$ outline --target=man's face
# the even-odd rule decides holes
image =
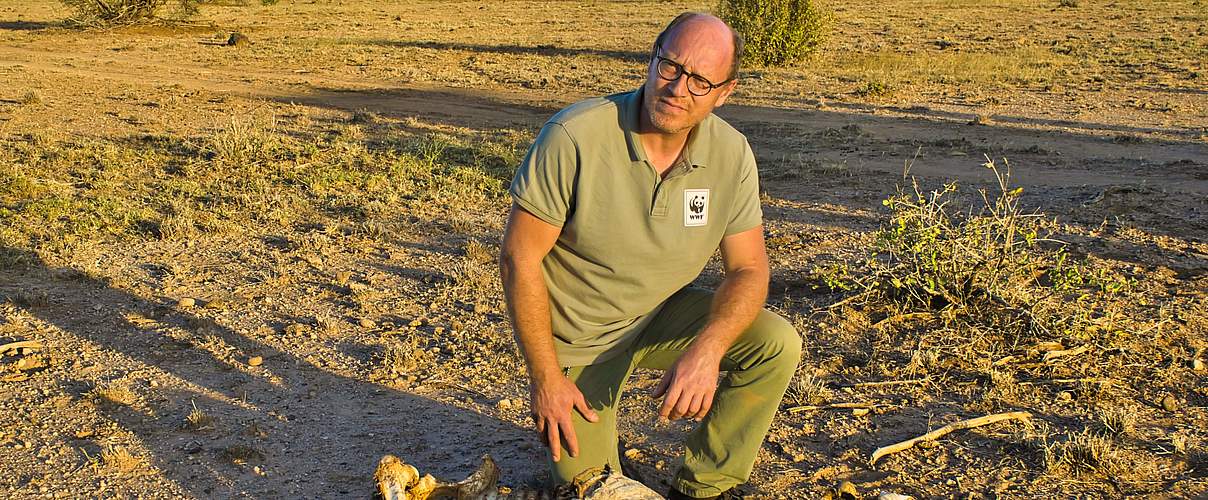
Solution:
[[[647,79],[644,87],[643,106],[650,123],[658,132],[672,134],[690,129],[699,123],[715,109],[723,104],[735,86],[734,80],[714,89],[703,96],[693,95],[689,89],[689,77],[687,72],[672,82],[659,75],[659,58],[654,56],[649,64]],[[722,82],[729,78],[732,50],[728,40],[719,42],[718,37],[703,34],[689,26],[682,26],[674,32],[669,34],[656,55],[670,60],[683,66],[684,71],[699,75],[714,84]]]

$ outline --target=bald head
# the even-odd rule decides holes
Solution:
[[[684,12],[671,21],[668,25],[657,37],[652,50],[652,54],[656,53],[659,46],[665,46],[675,40],[682,38],[688,38],[687,42],[709,47],[716,47],[722,50],[729,50],[728,56],[731,63],[728,78],[733,78],[737,76],[740,65],[743,46],[743,41],[740,35],[721,19],[710,14],[698,12]]]

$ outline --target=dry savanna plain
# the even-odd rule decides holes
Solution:
[[[545,118],[577,99],[634,89],[643,78],[650,42],[674,14],[713,5],[678,1],[507,2],[319,0],[206,3],[191,21],[102,30],[64,24],[71,12],[53,0],[7,0],[0,5],[0,388],[0,497],[364,498],[378,458],[391,453],[440,478],[463,479],[487,452],[500,463],[506,489],[538,488],[546,477],[542,445],[530,427],[525,367],[512,338],[495,264],[513,171]],[[1208,3],[1201,0],[854,0],[830,2],[835,26],[819,53],[795,67],[744,69],[735,97],[717,113],[747,135],[759,160],[772,279],[768,306],[792,319],[804,341],[804,357],[743,493],[755,498],[849,498],[894,493],[921,498],[1205,498],[1208,486]],[[659,374],[638,371],[623,402],[620,435],[628,473],[665,492],[690,423],[659,424],[650,395]],[[1007,413],[1015,418],[952,432],[873,460],[875,450],[971,418]],[[722,279],[716,260],[698,280],[711,287]],[[234,30],[248,36],[248,45],[220,45]]]

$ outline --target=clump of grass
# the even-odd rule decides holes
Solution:
[[[278,145],[276,130],[276,120],[273,115],[264,120],[232,118],[228,124],[207,139],[206,149],[212,153],[214,161],[233,168],[245,168],[272,161],[274,150]]]
[[[1119,475],[1127,471],[1129,465],[1120,450],[1111,439],[1090,431],[1069,435],[1066,441],[1048,444],[1045,448],[1045,464],[1050,472],[1096,473],[1111,476]]]
[[[421,346],[418,336],[413,335],[404,340],[393,342],[387,346],[380,358],[377,368],[370,377],[375,381],[382,383],[397,383],[403,381],[411,383],[426,377],[427,372],[436,364],[435,355]]]
[[[183,426],[186,430],[197,432],[213,428],[214,419],[212,416],[199,409],[196,404],[191,402],[192,410],[186,417]]]
[[[821,380],[809,373],[803,373],[799,371],[791,382],[786,395],[794,404],[801,405],[818,405],[823,404],[830,400],[833,394],[831,390],[825,386],[825,383]]]
[[[40,104],[42,101],[41,95],[34,90],[30,90],[21,95],[19,102],[23,105],[31,105]]]
[[[240,444],[235,444],[225,447],[220,453],[221,457],[225,460],[235,465],[245,465],[251,463],[263,463],[266,457],[263,452],[256,448],[251,446]]]
[[[1099,423],[1106,432],[1110,435],[1121,437],[1127,437],[1135,434],[1138,417],[1137,413],[1129,408],[1116,406],[1102,409],[1098,415]]]
[[[126,384],[114,383],[106,386],[99,386],[94,388],[89,394],[94,400],[120,406],[129,406],[134,404],[137,400],[137,396]]]
[[[133,472],[141,467],[144,463],[144,458],[131,453],[129,449],[123,446],[108,446],[101,451],[101,460],[104,465],[120,474],[125,474]]]
[[[497,251],[476,240],[469,240],[464,249],[464,255],[454,266],[452,274],[454,285],[458,289],[471,292],[477,295],[481,295],[491,290],[497,290],[500,286],[497,267],[493,265]]]
[[[855,90],[855,95],[862,97],[881,97],[889,94],[891,90],[888,84],[878,81],[869,81],[866,82]]]

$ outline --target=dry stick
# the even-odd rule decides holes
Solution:
[[[42,344],[37,341],[18,341],[0,345],[0,354],[6,353],[12,350],[15,350],[23,348],[28,349],[42,349]]]
[[[886,317],[872,325],[875,328],[887,323],[899,323],[919,319],[930,319],[935,317],[935,314],[930,312],[913,312]]]
[[[876,403],[833,403],[835,404],[821,405],[809,405],[793,407],[786,409],[787,412],[794,413],[824,409],[873,409],[878,406]]]
[[[994,414],[955,422],[923,435],[912,439],[876,449],[873,453],[869,465],[875,465],[876,461],[884,456],[906,450],[923,441],[934,441],[954,431],[973,428],[1011,419],[1028,420],[1032,415],[1028,412],[1009,412],[1005,413]]]
[[[1077,348],[1065,350],[1049,351],[1042,358],[1042,362],[1049,362],[1056,358],[1075,355],[1084,353],[1090,349],[1089,345],[1084,345]]]
[[[907,379],[905,380],[896,380],[872,382],[863,382],[852,384],[856,387],[874,387],[896,385],[913,384],[926,382],[928,379]]]
[[[829,310],[834,309],[847,304],[851,302],[868,296],[872,292],[866,291],[846,298],[840,301],[825,307],[824,309]]]

